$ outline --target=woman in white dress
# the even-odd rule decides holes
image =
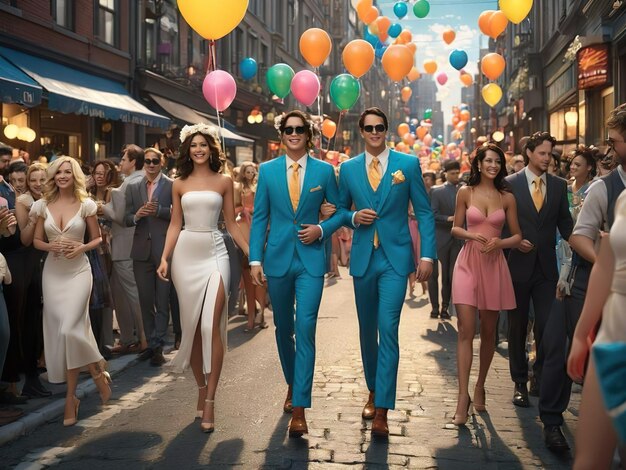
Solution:
[[[157,272],[162,279],[167,279],[169,257],[172,256],[171,276],[179,297],[182,334],[180,349],[170,365],[180,372],[191,366],[198,388],[197,417],[201,417],[201,430],[211,433],[214,429],[214,400],[222,365],[226,342],[228,281],[230,277],[228,253],[218,226],[218,220],[222,210],[226,228],[237,244],[248,256],[248,244],[235,221],[233,180],[221,173],[221,154],[219,138],[215,129],[203,124],[183,127],[180,136],[181,141],[180,154],[177,164],[179,179],[175,180],[172,189],[172,214],[161,262]]]
[[[109,374],[103,370],[103,358],[99,352],[91,327],[88,311],[89,301],[92,285],[92,275],[86,252],[99,246],[101,239],[96,216],[97,204],[88,197],[85,188],[85,177],[77,161],[69,157],[60,157],[48,167],[43,197],[32,206],[38,215],[33,242],[36,249],[48,252],[44,267],[42,280],[44,307],[43,314],[44,349],[49,381],[53,383],[67,382],[67,390],[63,425],[70,426],[76,423],[80,401],[75,396],[80,369],[87,366],[98,388],[103,403],[107,402],[111,394]],[[83,244],[86,229],[89,234],[89,243]]]

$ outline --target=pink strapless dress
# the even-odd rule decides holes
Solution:
[[[454,303],[474,306],[480,310],[498,311],[516,309],[516,302],[510,272],[502,250],[493,251],[489,253],[481,253],[482,243],[471,240],[465,243],[457,259],[454,269],[452,283],[452,296]],[[506,216],[504,209],[498,209],[486,217],[479,209],[472,205],[466,211],[467,230],[473,233],[480,233],[489,239],[495,237],[500,237]]]

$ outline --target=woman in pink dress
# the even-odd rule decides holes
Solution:
[[[452,293],[458,317],[457,366],[459,394],[453,422],[456,426],[465,424],[470,413],[469,378],[472,362],[476,312],[478,310],[480,318],[480,336],[481,340],[479,373],[474,393],[476,411],[485,411],[485,381],[495,348],[495,334],[499,310],[510,310],[516,307],[515,297],[509,270],[502,250],[517,247],[522,238],[517,216],[515,197],[507,191],[504,179],[507,174],[504,155],[501,149],[494,144],[488,144],[479,148],[472,163],[468,186],[460,189],[457,198],[452,236],[466,241],[457,259],[453,273]],[[504,240],[500,238],[505,221],[512,235]]]

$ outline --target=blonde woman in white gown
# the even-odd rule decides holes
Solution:
[[[225,226],[239,247],[248,255],[248,244],[235,221],[233,180],[221,173],[221,153],[219,139],[214,129],[203,123],[182,128],[180,154],[177,164],[179,179],[175,180],[172,189],[172,214],[161,262],[157,272],[162,279],[167,280],[169,258],[172,257],[171,275],[179,297],[182,337],[180,348],[171,364],[178,373],[191,366],[198,387],[197,416],[201,418],[201,430],[211,433],[214,429],[214,399],[221,371],[226,343],[228,281],[230,277],[228,253],[218,226],[218,219],[223,210]]]
[[[92,332],[88,309],[92,285],[92,275],[86,252],[99,246],[101,239],[96,216],[97,205],[88,196],[85,189],[85,177],[77,161],[69,157],[60,157],[48,167],[43,197],[33,204],[32,210],[38,215],[34,237],[34,248],[48,253],[43,270],[42,284],[43,290],[43,322],[44,348],[49,381],[53,383],[67,382],[67,389],[63,424],[68,427],[76,423],[80,401],[75,396],[80,369],[87,366],[98,388],[103,403],[107,402],[111,394],[109,375],[103,369],[103,361]],[[89,234],[89,243],[83,244],[86,229]]]

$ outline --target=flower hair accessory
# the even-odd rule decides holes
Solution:
[[[185,141],[189,136],[197,133],[201,133],[205,135],[209,135],[219,144],[220,140],[220,136],[216,126],[203,123],[199,123],[194,125],[186,125],[181,129],[180,134],[180,139],[181,143]]]

